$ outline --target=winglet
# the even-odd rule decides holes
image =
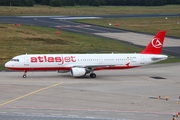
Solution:
[[[162,50],[163,42],[164,44],[164,39],[166,32],[165,30],[161,30],[163,31],[159,31],[156,35],[147,46],[141,53],[142,54],[160,54]]]

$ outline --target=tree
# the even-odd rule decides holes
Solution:
[[[117,6],[121,4],[121,0],[111,0],[110,3],[110,5]]]
[[[29,7],[34,5],[34,1],[32,0],[26,0],[26,5],[24,6],[29,6]]]
[[[75,4],[79,5],[79,0],[75,0]]]
[[[75,0],[66,0],[65,2],[65,6],[75,6]]]
[[[155,0],[154,3],[155,6],[160,6],[164,5],[164,0]]]
[[[93,4],[95,0],[89,0],[89,1],[88,5],[91,6],[93,6]]]
[[[41,0],[35,0],[33,1],[37,4],[39,4],[43,1]]]
[[[139,0],[139,4],[140,6],[144,6],[145,4],[145,0]]]
[[[130,4],[134,6],[139,5],[139,0],[133,0],[130,2],[132,3]]]
[[[41,4],[44,5],[49,5],[50,4],[50,0],[42,0]]]
[[[132,1],[130,0],[126,0],[126,5],[129,5],[127,6],[132,5]]]
[[[145,1],[145,5],[148,6],[153,6],[154,4],[154,0],[143,0]]]
[[[60,0],[50,0],[50,6],[57,7],[62,6],[62,1]]]
[[[13,0],[12,2],[11,0],[11,5],[14,6],[20,6],[20,4],[22,1],[17,0]]]
[[[98,0],[94,0],[93,5],[94,6],[100,6],[100,1]]]
[[[173,4],[180,4],[180,0],[173,0]]]
[[[126,0],[120,0],[120,5],[126,5]]]
[[[100,0],[100,5],[106,5],[106,0]]]
[[[79,5],[88,5],[88,2],[90,1],[86,0],[79,0]]]
[[[0,0],[0,5],[3,6],[9,6],[11,2],[10,0]]]

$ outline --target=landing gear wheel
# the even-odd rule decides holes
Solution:
[[[95,73],[91,73],[90,76],[92,78],[96,78],[96,74]]]
[[[26,72],[27,74],[27,70],[24,70],[24,73],[23,78],[26,78],[27,77]]]
[[[28,76],[25,74],[24,73],[23,78],[26,78]]]

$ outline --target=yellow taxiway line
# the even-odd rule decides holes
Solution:
[[[0,108],[2,106],[10,103],[18,100],[31,95],[44,90],[49,89],[53,87],[55,87],[64,83],[65,82],[61,82],[47,87],[42,88],[37,90],[24,95],[14,99],[8,101],[1,104],[0,103]]]

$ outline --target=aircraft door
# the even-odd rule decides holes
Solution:
[[[143,64],[141,65],[145,64],[145,60],[144,55],[140,55],[140,64]]]
[[[25,56],[24,59],[24,66],[29,66],[29,56]]]
[[[99,58],[98,60],[100,65],[101,64],[103,63],[103,58]]]

